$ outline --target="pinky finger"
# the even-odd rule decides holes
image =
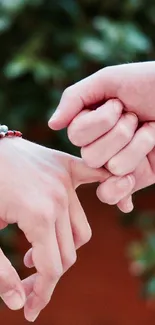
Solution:
[[[106,181],[99,185],[99,186],[97,189],[97,195],[100,200],[101,201],[110,205],[114,205],[119,203],[122,200],[130,195],[135,185],[135,179],[133,175],[129,175],[122,177],[112,176],[106,180]]]
[[[119,209],[120,210],[125,213],[130,213],[133,209],[134,207],[132,199],[132,195],[130,195],[124,198],[119,202],[118,202],[117,206]]]

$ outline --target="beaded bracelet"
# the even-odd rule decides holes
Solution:
[[[22,133],[19,131],[13,130],[9,130],[7,126],[5,125],[1,125],[0,123],[0,138],[9,137],[22,137]]]

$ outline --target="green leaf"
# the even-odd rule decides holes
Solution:
[[[104,62],[104,61],[109,55],[109,50],[105,43],[101,40],[93,37],[89,37],[87,38],[81,38],[81,40],[79,42],[79,48],[83,54],[87,55],[87,57],[89,57],[95,60],[100,62]]]
[[[57,1],[58,6],[59,6],[71,16],[71,18],[75,17],[79,17],[80,13],[80,9],[77,1],[73,0],[61,0]]]
[[[125,36],[126,34],[126,44],[131,47],[131,49],[138,51],[144,52],[150,50],[152,46],[151,42],[148,37],[141,32],[137,27],[131,24],[123,24],[122,27],[124,34]]]
[[[7,12],[12,13],[17,12],[24,8],[27,3],[27,1],[25,0],[0,0],[0,4],[1,8]]]
[[[150,297],[151,296],[155,296],[155,277],[154,277],[152,278],[148,281],[148,282],[146,286],[147,291]]]
[[[64,76],[64,71],[59,67],[58,67],[50,62],[46,61],[35,61],[33,67],[33,74],[36,81],[45,81],[51,79],[56,79],[63,78]]]
[[[22,57],[17,57],[6,65],[3,70],[4,73],[7,78],[17,78],[26,73],[29,71],[32,63],[32,61]]]
[[[94,28],[100,32],[102,37],[105,42],[105,39],[111,48],[111,54],[116,48],[116,53],[114,54],[117,54],[117,49],[118,49],[127,53],[143,52],[151,50],[152,46],[151,40],[144,34],[142,32],[136,25],[129,22],[117,22],[106,18],[100,17],[96,17],[93,22]]]
[[[68,70],[72,71],[76,69],[79,69],[81,65],[81,62],[80,57],[75,54],[71,53],[70,54],[64,55],[61,62],[65,69]]]
[[[0,15],[0,33],[1,33],[7,30],[11,27],[12,22],[11,18],[7,15]]]

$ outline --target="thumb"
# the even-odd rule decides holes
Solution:
[[[71,86],[65,90],[62,96],[59,104],[54,114],[51,118],[48,123],[49,127],[54,130],[59,130],[68,126],[76,115],[84,108],[98,103],[104,100],[108,100],[108,99],[116,97],[117,90],[118,86],[117,79],[117,74],[114,73],[115,71],[113,66],[113,69],[105,68],[90,76]]]
[[[83,184],[90,183],[99,182],[103,182],[108,179],[111,175],[111,173],[109,172],[104,168],[95,169],[87,166],[81,158],[73,157],[75,158],[71,160],[71,167],[73,180],[75,188]]]

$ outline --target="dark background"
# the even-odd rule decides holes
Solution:
[[[31,140],[36,140],[41,143],[59,148],[66,151],[77,153],[76,149],[70,146],[64,131],[54,134],[48,131],[47,124],[48,119],[57,106],[63,90],[68,86],[107,65],[125,63],[134,61],[154,59],[155,45],[155,4],[153,0],[103,0],[83,0],[79,1],[71,0],[0,0],[0,42],[1,46],[0,55],[0,119],[14,129],[19,129]]]

